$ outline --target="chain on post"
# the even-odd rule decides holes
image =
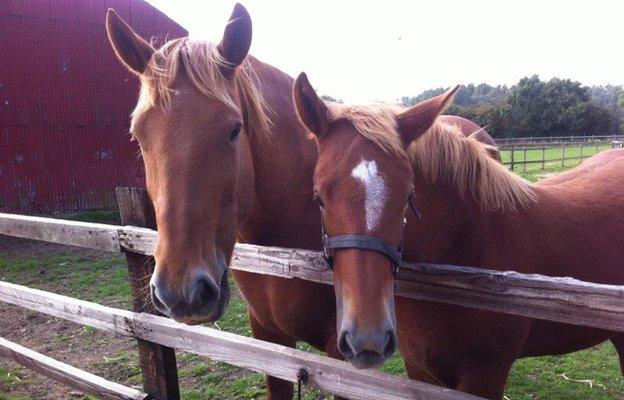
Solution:
[[[301,395],[302,384],[306,384],[308,380],[309,376],[308,371],[304,368],[302,368],[298,371],[297,376],[297,392],[298,400],[301,400],[302,396]]]

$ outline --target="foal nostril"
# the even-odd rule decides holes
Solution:
[[[190,286],[187,293],[187,300],[192,306],[205,307],[214,304],[218,301],[220,294],[220,289],[206,274],[202,273],[196,277],[194,282]]]
[[[340,334],[338,341],[338,348],[346,359],[350,360],[365,353],[371,356],[375,354],[380,357],[388,358],[396,352],[397,344],[395,330],[391,329],[384,333],[374,334],[361,334],[351,332],[347,330],[343,330]]]
[[[394,330],[388,330],[386,334],[387,339],[385,347],[383,351],[383,356],[387,358],[393,355],[396,350],[397,346],[396,334],[395,334]]]
[[[339,338],[338,343],[338,347],[341,352],[345,357],[345,358],[350,359],[355,355],[355,353],[349,342],[349,332],[347,331],[342,331]]]

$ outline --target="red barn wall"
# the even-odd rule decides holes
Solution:
[[[116,208],[114,190],[116,186],[143,186],[144,179],[138,146],[128,138],[129,115],[136,102],[139,81],[121,66],[107,40],[104,24],[106,10],[111,6],[144,37],[171,38],[186,36],[188,32],[149,4],[139,0],[1,0],[0,8],[0,211],[44,214]]]

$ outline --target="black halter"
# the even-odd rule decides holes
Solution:
[[[403,219],[403,223],[401,240],[398,249],[386,241],[377,237],[366,235],[347,235],[329,236],[326,231],[324,220],[321,210],[321,222],[323,250],[324,256],[330,267],[333,269],[333,260],[330,253],[332,250],[347,249],[360,249],[374,251],[383,255],[391,261],[394,267],[393,274],[396,276],[401,264],[407,223],[407,211]],[[407,205],[419,219],[421,215],[413,202],[413,198],[411,195]]]

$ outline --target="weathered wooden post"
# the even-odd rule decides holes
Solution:
[[[581,142],[580,145],[580,162],[578,163],[582,163],[583,161],[583,142]]]
[[[564,167],[565,167],[566,150],[566,146],[565,141],[562,145],[562,153],[561,166]]]
[[[180,398],[176,360],[174,349],[138,339],[140,364],[143,380],[144,391],[158,400],[179,400]],[[116,191],[122,224],[156,229],[154,209],[144,188],[138,188],[117,187]],[[151,305],[148,296],[149,282],[154,266],[154,259],[139,253],[125,251],[132,297],[133,310],[137,312],[146,312],[157,314]]]
[[[523,146],[523,173],[527,172],[526,171],[527,159],[527,148],[526,146],[527,145]]]
[[[510,167],[511,171],[514,171],[515,165],[515,143],[513,142],[511,143],[510,156]]]
[[[542,170],[546,169],[545,168],[545,153],[546,147],[544,144],[542,147],[542,153],[541,151],[542,157]]]

